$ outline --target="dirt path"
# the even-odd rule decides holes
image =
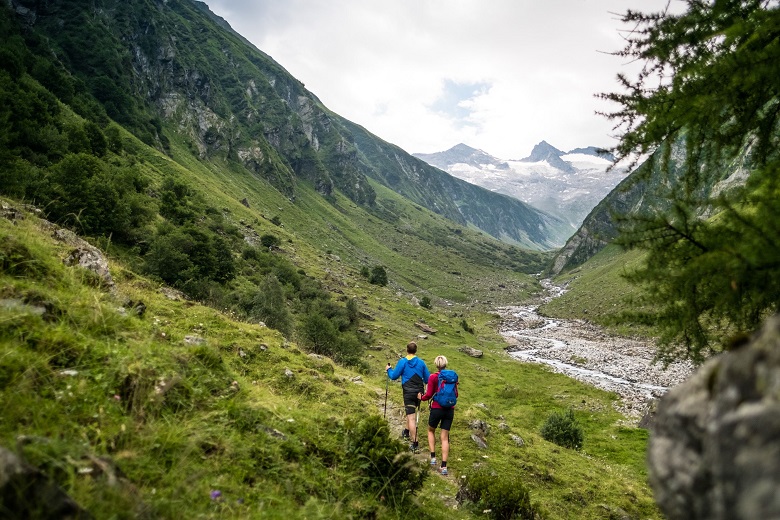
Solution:
[[[428,405],[424,402],[421,407],[418,422],[418,434],[420,450],[415,454],[415,458],[428,466],[432,476],[454,483],[457,481],[456,477],[451,473],[445,477],[438,472],[439,466],[433,467],[429,465],[430,457],[427,438]],[[391,434],[397,438],[401,439],[402,431],[406,426],[405,408],[392,400],[393,390],[400,396],[400,385],[391,383],[389,387],[386,409],[386,418],[390,427]],[[457,507],[457,502],[454,496],[441,494],[440,499],[448,506],[453,508]],[[378,405],[380,413],[385,414],[385,401],[384,391],[382,391]],[[437,433],[437,456],[440,449],[438,445],[438,430]]]
[[[537,313],[538,305],[504,307],[497,310],[502,317],[500,333],[510,345],[510,356],[523,361],[546,364],[556,371],[600,388],[617,393],[623,398],[618,410],[630,417],[639,417],[645,412],[647,400],[661,396],[671,387],[683,381],[692,371],[691,363],[684,362],[675,363],[664,369],[662,365],[653,362],[656,347],[649,341],[612,335],[600,327],[582,320],[562,320],[546,318]],[[565,291],[546,280],[541,283],[547,290],[546,299],[554,298]]]

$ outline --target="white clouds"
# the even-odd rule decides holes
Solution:
[[[332,110],[410,152],[438,152],[462,142],[504,158],[525,157],[534,144],[544,139],[562,150],[588,145],[609,146],[611,123],[593,112],[609,108],[593,97],[595,93],[617,89],[615,77],[622,64],[619,58],[603,53],[621,48],[618,15],[630,7],[648,10],[663,9],[667,0],[421,0],[332,0],[326,3],[313,0],[207,0],[210,8],[302,82]]]

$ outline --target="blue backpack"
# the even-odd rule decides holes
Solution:
[[[457,399],[458,374],[454,371],[445,369],[440,371],[438,375],[438,388],[436,393],[434,396],[434,401],[444,408],[450,408],[456,405]]]

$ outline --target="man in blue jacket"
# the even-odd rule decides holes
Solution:
[[[417,346],[415,342],[408,342],[407,347],[407,356],[401,359],[393,370],[388,362],[386,369],[389,379],[395,380],[401,377],[404,405],[407,418],[407,428],[404,432],[404,437],[409,436],[411,441],[410,449],[416,453],[419,449],[415,412],[421,403],[418,394],[424,393],[425,384],[431,376],[425,362],[416,356]]]

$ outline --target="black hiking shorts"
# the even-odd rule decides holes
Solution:
[[[408,392],[404,389],[403,397],[404,405],[407,416],[415,413],[420,404],[420,400],[418,398],[418,392]]]
[[[408,415],[414,414],[419,407],[421,402],[418,398],[418,394],[423,392],[424,388],[422,380],[419,376],[415,375],[402,385],[403,395],[403,400],[406,413]]]
[[[428,423],[430,428],[436,429],[440,424],[441,429],[449,431],[453,422],[454,416],[454,408],[431,408]]]

